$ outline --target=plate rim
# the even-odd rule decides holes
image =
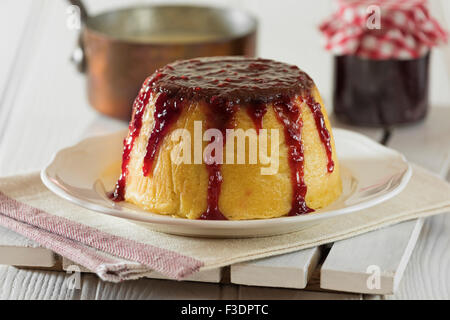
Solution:
[[[269,224],[274,224],[279,225],[315,221],[331,218],[363,210],[384,202],[398,195],[406,187],[412,176],[412,167],[403,154],[395,150],[380,144],[374,140],[357,132],[352,131],[340,128],[333,129],[334,136],[341,134],[350,136],[354,139],[358,139],[362,143],[367,142],[378,148],[396,155],[406,165],[406,169],[401,178],[398,186],[394,188],[391,192],[377,196],[364,202],[347,207],[328,211],[290,217],[288,216],[266,219],[242,220],[201,220],[187,219],[166,215],[159,215],[152,212],[147,216],[141,214],[145,212],[124,211],[120,212],[113,211],[108,208],[86,201],[75,196],[66,191],[52,180],[47,172],[60,154],[83,144],[89,143],[90,141],[104,138],[121,133],[126,134],[127,130],[123,129],[110,133],[97,135],[85,138],[76,143],[55,152],[48,163],[40,172],[40,177],[44,185],[52,192],[58,196],[70,202],[86,209],[107,215],[142,223],[176,226],[175,225],[199,228],[216,229],[227,229],[227,230],[247,227],[252,228],[265,227]]]

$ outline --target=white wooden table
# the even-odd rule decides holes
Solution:
[[[374,298],[375,290],[369,296],[361,294],[365,289],[354,289],[365,285],[367,266],[376,262],[384,270],[383,279],[387,284],[384,288],[399,287],[395,295],[382,295],[383,298],[402,299],[407,298],[450,299],[450,250],[450,214],[421,221],[412,221],[334,244],[331,248],[314,248],[291,254],[233,266],[225,270],[234,284],[217,284],[146,279],[118,284],[104,283],[91,274],[82,275],[81,290],[72,290],[67,284],[68,273],[32,270],[0,265],[0,298],[54,299],[155,298],[165,299],[184,298],[250,299],[264,298],[305,299],[351,299]],[[75,45],[77,32],[66,27],[66,2],[50,0],[1,0],[0,5],[0,30],[3,42],[0,52],[0,114],[0,176],[40,169],[47,162],[54,151],[75,142],[86,135],[112,131],[124,127],[123,123],[105,118],[92,111],[86,100],[84,78],[75,72],[68,59]],[[448,179],[450,163],[450,110],[449,81],[440,65],[442,52],[438,51],[433,60],[432,97],[433,109],[426,123],[394,131],[388,145],[403,152],[411,160]],[[317,45],[307,52],[302,51],[300,43],[292,44],[292,35],[284,34],[284,40],[291,48],[288,52],[266,43],[282,41],[271,32],[274,26],[261,22],[260,55],[308,66],[308,71],[317,70],[317,81],[325,98],[330,98],[329,60],[312,32],[304,36]],[[59,268],[52,253],[13,233],[0,229],[0,263],[31,266],[29,261],[35,261],[40,268]],[[268,5],[255,6],[254,0],[246,0],[242,6],[252,8],[262,19],[270,17]],[[89,2],[89,7],[95,10],[108,6],[119,6],[122,1],[96,1]],[[329,289],[342,288],[344,281],[349,283],[348,291],[361,293],[336,293],[315,291],[320,287]],[[381,130],[360,130],[378,141],[384,136]],[[218,282],[221,274],[213,273],[199,277],[203,281]],[[326,16],[326,11],[314,11],[311,16],[317,19]],[[319,22],[310,18],[302,20],[311,28]],[[390,245],[389,258],[380,248]],[[299,5],[297,1],[285,0],[287,6]],[[348,281],[343,275],[352,274],[353,281]],[[273,277],[282,270],[286,277]],[[353,259],[341,259],[350,253]],[[312,7],[305,0],[301,5]],[[321,284],[316,282],[321,272]],[[307,290],[297,290],[306,286],[308,281]],[[254,287],[255,285],[275,288]],[[296,281],[286,281],[287,277]]]

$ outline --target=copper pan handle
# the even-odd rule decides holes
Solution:
[[[84,73],[86,70],[86,60],[83,39],[81,33],[78,38],[78,42],[77,46],[72,53],[70,59],[76,67],[79,72]],[[72,5],[78,7],[81,21],[82,24],[85,25],[89,17],[88,12],[86,8],[81,0],[68,0]]]

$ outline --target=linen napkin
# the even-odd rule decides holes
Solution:
[[[413,166],[413,175],[405,190],[392,199],[371,208],[343,216],[328,219],[307,229],[283,235],[261,238],[239,239],[211,239],[187,237],[166,234],[150,230],[144,225],[127,220],[97,213],[77,206],[56,196],[42,184],[38,173],[4,178],[0,178],[0,225],[10,229],[31,239],[76,263],[96,273],[104,280],[115,282],[143,277],[153,270],[173,279],[182,279],[202,270],[212,269],[244,261],[282,254],[341,240],[403,221],[429,216],[450,211],[450,185],[435,175],[417,166]]]

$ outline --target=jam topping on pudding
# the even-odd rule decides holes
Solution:
[[[122,173],[111,198],[116,201],[124,201],[125,197],[129,161],[136,139],[140,134],[144,114],[149,105],[152,95],[157,95],[154,105],[154,126],[150,132],[142,167],[144,177],[151,177],[153,172],[158,151],[167,134],[171,131],[171,127],[179,118],[186,104],[199,101],[205,103],[209,109],[206,123],[208,128],[220,129],[226,141],[225,130],[236,128],[235,117],[239,109],[244,109],[251,119],[257,132],[263,128],[263,119],[269,107],[273,107],[276,117],[283,127],[287,147],[293,193],[291,211],[287,214],[291,216],[305,214],[313,211],[306,203],[307,186],[304,179],[304,149],[302,139],[303,120],[298,100],[310,109],[321,141],[327,157],[327,172],[332,173],[335,167],[333,159],[332,139],[323,115],[321,105],[312,95],[314,84],[311,78],[296,66],[265,59],[237,57],[214,57],[178,61],[161,68],[146,80],[134,104],[133,116],[129,128],[129,135],[124,141]],[[219,210],[219,200],[223,179],[220,163],[206,164],[209,177],[207,189],[207,208],[198,219],[213,220],[226,220],[225,215]]]
[[[155,92],[164,92],[172,96],[181,96],[192,101],[200,99],[207,101],[214,99],[221,99],[231,104],[239,104],[259,102],[266,103],[276,100],[281,96],[292,97],[302,91],[310,89],[313,85],[313,81],[302,71],[298,67],[275,61],[266,59],[223,57],[214,57],[179,61],[164,67],[156,72],[152,87]]]

